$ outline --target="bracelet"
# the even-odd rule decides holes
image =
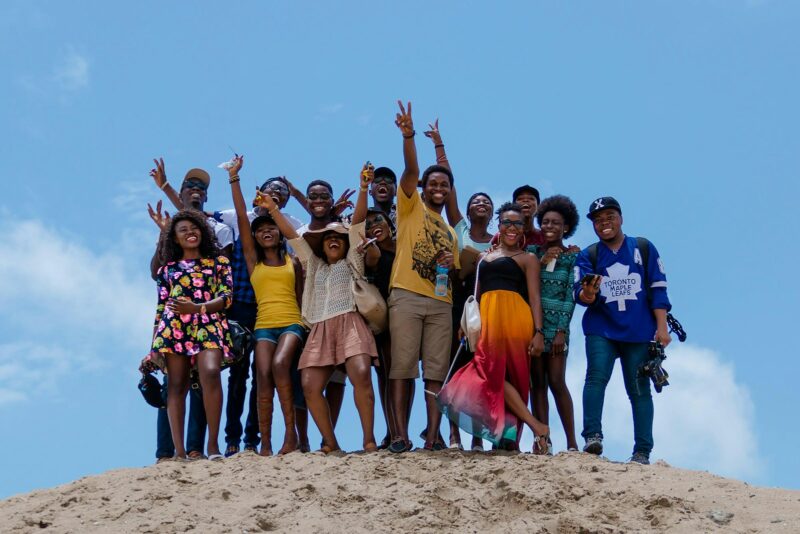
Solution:
[[[232,176],[229,179],[229,184],[232,184],[241,180],[240,179],[239,174]]]
[[[167,185],[169,185],[168,181],[165,180],[163,184],[160,187],[161,190],[164,190]]]
[[[448,159],[446,155],[442,155],[442,156],[437,157],[437,162],[441,162],[448,161]]]
[[[435,144],[434,147],[436,149],[440,148],[444,148],[444,144],[442,143],[438,144]]]
[[[206,303],[203,303],[200,308],[200,314],[205,315],[206,313]]]
[[[414,137],[416,132],[414,131],[416,130],[412,130],[411,134],[409,135],[407,135],[403,134],[403,138],[406,139],[410,139]]]
[[[544,331],[540,328],[536,328],[535,330],[535,334],[542,334],[544,337]]]
[[[360,189],[361,192],[367,192],[368,190],[368,186],[361,186]]]

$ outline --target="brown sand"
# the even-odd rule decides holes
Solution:
[[[524,455],[445,452],[435,453],[417,452],[396,456],[386,453],[350,455],[339,457],[295,453],[281,458],[262,458],[247,453],[220,462],[200,461],[188,463],[168,462],[148,467],[112,471],[47,490],[37,491],[0,501],[0,531],[5,532],[224,532],[443,532],[621,532],[644,531],[694,532],[800,532],[800,491],[762,488],[704,473],[673,468],[661,462],[651,466],[615,463],[581,453],[561,454],[551,458]]]

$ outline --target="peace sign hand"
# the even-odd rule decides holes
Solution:
[[[165,171],[165,167],[164,163],[163,158],[153,160],[156,166],[156,168],[150,170],[149,175],[154,179],[155,185],[161,189],[163,189],[167,181],[167,177]]]
[[[433,124],[428,124],[430,130],[424,132],[424,135],[429,138],[434,142],[434,145],[442,144],[442,141],[438,125],[438,117]]]
[[[412,105],[410,101],[407,104],[407,111],[403,105],[402,101],[398,100],[398,104],[400,109],[400,113],[397,113],[395,123],[397,127],[401,130],[402,135],[406,138],[413,137],[414,133],[412,114]]]
[[[155,212],[152,207],[149,203],[147,204],[149,216],[161,230],[161,231],[165,231],[169,226],[171,219],[169,213],[165,210],[162,216],[162,202],[160,199],[157,203]]]

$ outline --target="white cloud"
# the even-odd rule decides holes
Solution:
[[[64,57],[55,67],[53,71],[53,78],[62,89],[68,91],[76,91],[88,87],[89,83],[89,62],[87,58],[70,48]]]
[[[653,390],[655,407],[653,460],[662,459],[677,467],[710,471],[717,474],[750,480],[760,477],[765,467],[754,429],[755,409],[748,388],[737,379],[733,365],[716,352],[706,348],[675,342],[666,349],[667,359],[663,365],[670,375],[670,383],[659,395]],[[618,362],[606,391],[603,415],[605,455],[613,460],[624,461],[630,456],[633,444],[633,428],[630,404],[625,390]],[[584,340],[580,325],[580,314],[576,313],[572,327],[570,353],[568,360],[567,381],[575,407],[576,433],[580,447],[584,444],[580,434],[582,428],[582,393],[586,367]],[[566,450],[566,442],[552,395],[550,401],[550,426],[556,451]],[[532,448],[532,433],[526,429],[522,442],[523,451]]]
[[[147,349],[155,307],[154,283],[149,279],[146,260],[131,264],[129,256],[120,254],[117,250],[99,253],[95,252],[73,238],[46,226],[39,220],[15,221],[5,213],[0,221],[0,248],[15,253],[0,255],[0,268],[4,281],[0,294],[3,303],[13,303],[14,312],[5,315],[0,330],[3,344],[0,348],[0,404],[24,401],[32,391],[31,383],[51,395],[57,395],[59,379],[68,373],[119,364],[134,369]],[[120,236],[120,243],[125,244],[125,236]]]

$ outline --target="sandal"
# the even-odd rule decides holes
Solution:
[[[364,452],[367,453],[373,453],[378,451],[379,449],[378,445],[374,442],[370,442],[364,446]]]
[[[224,453],[225,458],[226,457],[230,457],[238,453],[239,453],[239,446],[237,445],[228,445]]]
[[[538,455],[547,455],[548,451],[552,451],[552,444],[550,441],[549,434],[543,434],[536,437],[534,443],[534,447],[533,454]]]
[[[207,457],[200,451],[192,451],[188,453],[187,458],[190,461],[194,461],[207,459]]]
[[[406,452],[411,449],[411,445],[403,439],[396,439],[388,446],[388,450],[393,453],[398,454]]]

